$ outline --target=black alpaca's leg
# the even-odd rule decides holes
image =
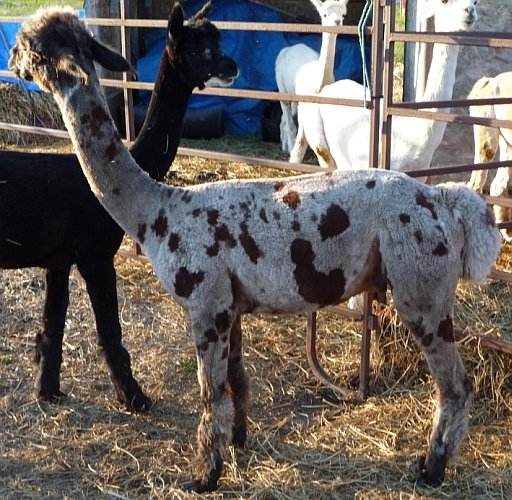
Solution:
[[[245,444],[247,433],[247,416],[249,393],[249,379],[245,370],[243,362],[242,346],[241,317],[237,316],[234,321],[231,329],[230,338],[230,344],[228,362],[228,388],[234,407],[232,445],[243,448]]]
[[[118,313],[118,306],[115,271],[112,260],[104,259],[100,262],[99,260],[83,262],[78,260],[77,264],[80,272],[86,283],[87,289],[95,315],[99,345],[105,357],[118,400],[130,410],[147,411],[152,405],[151,399],[144,394],[140,386],[133,376],[131,367],[130,356],[127,350],[121,344],[122,333]]]
[[[69,302],[69,287],[68,289],[70,267],[60,269],[46,269],[46,292],[43,319],[43,331],[36,335],[35,355],[34,360],[39,366],[35,383],[36,397],[41,400],[52,401],[58,400],[63,395],[60,390],[60,371],[62,360],[62,351],[63,333],[67,309]]]

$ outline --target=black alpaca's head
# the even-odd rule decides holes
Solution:
[[[211,3],[207,2],[185,25],[183,10],[180,4],[175,4],[169,17],[166,48],[170,64],[178,70],[184,83],[189,84],[192,88],[197,87],[201,89],[207,86],[228,87],[233,83],[238,74],[237,66],[234,60],[224,54],[220,48],[221,33],[207,18],[211,8]]]

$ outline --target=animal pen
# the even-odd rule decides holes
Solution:
[[[318,322],[319,335],[316,339],[316,314],[309,315],[306,342],[307,359],[320,383],[311,374],[303,355],[305,316],[290,318],[278,316],[265,323],[255,314],[243,320],[257,327],[246,331],[244,353],[247,366],[253,373],[254,415],[249,446],[232,454],[219,497],[280,498],[385,498],[431,496],[415,483],[408,484],[405,460],[415,455],[418,441],[425,439],[428,425],[419,417],[432,402],[423,360],[411,355],[410,337],[402,333],[393,309],[366,295],[364,312],[360,313],[337,305]],[[155,405],[146,415],[124,414],[103,393],[106,385],[94,362],[85,337],[88,303],[66,323],[66,358],[80,369],[66,376],[67,397],[58,405],[45,405],[26,394],[27,366],[6,365],[20,353],[26,360],[28,349],[26,312],[18,313],[18,303],[28,307],[25,289],[13,295],[9,283],[0,295],[7,308],[0,313],[7,334],[0,348],[2,439],[0,446],[1,490],[7,497],[21,491],[28,497],[54,496],[142,498],[187,498],[175,480],[192,461],[188,433],[198,402],[190,366],[195,358],[183,315],[160,287],[136,246],[118,262],[120,294],[126,293],[126,284],[138,293],[128,294],[119,309],[126,341]],[[511,344],[498,340],[511,332],[507,324],[494,321],[495,316],[510,318],[510,287],[494,280],[481,289],[487,303],[466,294],[464,285],[457,301],[476,310],[457,320],[457,324],[470,324],[472,333],[455,332],[466,339],[458,347],[471,367],[477,396],[472,414],[472,431],[466,445],[464,465],[452,468],[452,479],[433,495],[508,498],[511,483],[510,438],[511,434],[510,361]],[[444,35],[396,32],[392,28],[394,2],[374,6],[372,27],[365,28],[367,45],[372,43],[372,111],[371,166],[384,168],[389,165],[390,121],[396,116],[433,116],[457,123],[474,122],[470,117],[438,113],[426,109],[444,105],[438,102],[395,104],[391,98],[393,58],[382,50],[400,40],[444,39]],[[294,165],[266,159],[230,154],[224,153],[181,147],[175,165],[186,176],[203,157],[205,166],[217,160],[252,165],[255,178],[272,167],[277,175],[288,170],[308,172],[319,170],[309,164]],[[132,25],[152,24],[164,27],[166,22],[128,19],[129,2],[121,2],[121,19],[88,19],[120,30],[126,39],[123,50],[129,54]],[[332,391],[323,391],[320,384],[327,383],[338,394],[344,385],[359,387],[362,397],[368,391],[370,342],[372,350],[372,388],[363,404],[332,403]],[[124,92],[128,143],[134,141],[132,93],[137,88],[150,89],[152,85],[127,80],[102,82]],[[217,23],[222,29],[322,31],[318,25],[257,25],[253,23]],[[511,38],[476,33],[473,38],[458,35],[448,37],[451,42],[510,48]],[[245,98],[257,96],[269,101],[300,98],[271,92],[224,89],[204,93]],[[40,296],[43,286],[36,270],[27,270],[23,283],[32,296]],[[1,124],[5,128],[68,138],[64,132]],[[337,375],[335,384],[317,360],[317,341],[326,371]],[[427,169],[423,175],[447,171],[444,167]],[[382,143],[375,130],[385,121]],[[355,35],[355,26],[335,29]],[[493,275],[508,281],[508,274],[500,271]],[[341,371],[344,378],[349,370],[349,380],[338,384]],[[70,288],[83,285],[80,279],[71,281]],[[169,180],[180,186],[180,173]],[[343,315],[351,315],[359,322],[345,321]],[[361,323],[363,330],[361,357],[359,352]],[[457,165],[461,170],[468,171],[474,165]],[[198,183],[212,178],[196,176]],[[487,315],[483,328],[478,318]],[[492,119],[481,123],[502,123]],[[331,335],[343,328],[343,335]],[[352,369],[361,375],[351,377]],[[418,439],[409,439],[413,431]]]
[[[463,100],[394,103],[392,95],[393,87],[394,47],[397,42],[414,43],[439,43],[501,48],[512,48],[512,35],[494,32],[437,34],[394,30],[396,2],[392,0],[367,1],[359,26],[342,26],[334,28],[323,28],[319,25],[280,23],[216,22],[220,30],[244,30],[313,33],[329,32],[350,35],[359,35],[362,45],[368,39],[371,46],[371,99],[367,102],[307,95],[293,95],[276,92],[221,88],[200,90],[204,95],[225,96],[272,101],[298,101],[359,106],[366,106],[371,110],[370,159],[369,167],[389,169],[393,120],[395,116],[424,118],[463,124],[474,124],[512,128],[512,121],[471,117],[466,115],[431,111],[428,108],[467,107],[471,101]],[[361,357],[359,375],[359,390],[361,398],[367,394],[369,381],[371,334],[379,329],[377,305],[385,299],[376,294],[365,294],[362,312],[341,305],[331,306],[324,309],[362,322]],[[184,147],[179,147],[178,154],[222,161],[235,161],[251,165],[303,172],[326,171],[306,163],[292,165],[288,162]],[[122,55],[130,54],[130,30],[134,28],[165,28],[167,24],[162,20],[139,20],[129,18],[130,0],[122,0],[120,4],[120,19],[90,18],[85,20],[90,25],[120,28]],[[122,89],[124,100],[125,136],[127,144],[132,144],[135,138],[133,90],[152,90],[154,84],[132,81],[126,72],[121,80],[101,79],[103,87]],[[308,314],[306,344],[307,359],[314,374],[321,382],[346,396],[351,396],[345,389],[335,384],[319,363],[316,350],[317,313]],[[512,160],[503,162],[495,161],[483,164],[468,164],[426,168],[407,172],[411,177],[435,176],[469,172],[476,169],[493,169],[512,165]],[[459,329],[455,331],[456,339],[469,338],[471,342],[480,343],[512,355],[512,343],[485,336],[475,335]],[[67,132],[55,129],[17,125],[0,121],[0,128],[67,139]],[[512,97],[473,100],[470,104],[512,104]],[[512,209],[512,199],[486,196],[486,202]],[[145,259],[135,244],[132,251],[119,251],[126,258]],[[491,277],[512,283],[512,273],[494,270]],[[0,22],[15,22],[16,18],[0,18]],[[501,224],[502,228],[512,227],[512,220]],[[0,76],[13,76],[10,72],[0,70]]]

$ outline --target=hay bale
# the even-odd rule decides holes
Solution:
[[[5,122],[30,126],[37,126],[51,128],[64,129],[64,125],[62,119],[61,114],[56,105],[52,96],[48,94],[34,91],[28,91],[18,85],[6,83],[0,83],[0,121]],[[9,130],[0,129],[0,146],[13,145],[19,146],[26,145],[37,145],[50,144],[54,143],[57,139],[37,134],[33,134]]]

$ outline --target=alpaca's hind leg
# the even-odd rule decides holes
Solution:
[[[148,410],[152,405],[150,398],[145,395],[140,386],[133,376],[131,367],[130,356],[128,352],[122,345],[121,341],[122,333],[118,315],[118,306],[115,270],[111,259],[98,260],[83,262],[78,259],[77,263],[80,272],[86,283],[87,289],[95,315],[99,345],[103,352],[108,365],[118,400],[131,410],[142,411]]]
[[[217,489],[217,483],[221,473],[224,455],[232,436],[233,416],[233,404],[228,395],[228,373],[229,339],[231,327],[234,319],[228,308],[212,314],[208,313],[191,318],[192,330],[196,347],[201,401],[203,405],[203,412],[197,433],[198,450],[194,480],[184,486],[198,492],[212,491]]]
[[[241,318],[237,315],[231,328],[227,378],[228,376],[228,388],[234,405],[233,422],[233,429],[232,444],[239,447],[244,447],[247,434],[247,412],[249,392],[249,379],[246,373],[243,362],[241,328]]]
[[[490,162],[495,158],[498,148],[498,129],[476,125],[473,127],[474,137],[474,164]],[[488,170],[473,170],[468,185],[468,187],[478,192],[482,193],[487,179]],[[478,116],[474,111],[473,116]]]
[[[399,312],[414,335],[424,354],[435,382],[437,393],[437,407],[433,422],[433,427],[426,456],[421,458],[417,464],[417,481],[421,484],[437,486],[444,481],[446,465],[457,453],[459,447],[467,432],[469,416],[469,409],[472,397],[472,384],[465,371],[454,339],[452,315],[451,308],[438,311],[434,314],[424,312],[415,316],[409,315],[401,308]]]
[[[503,167],[498,169],[494,180],[491,185],[490,194],[493,196],[509,197],[508,187],[512,173],[512,167]],[[506,161],[512,159],[512,145],[508,143],[503,134],[499,139],[500,161]],[[494,205],[494,211],[497,223],[509,221],[511,217],[511,211],[509,208],[498,205]],[[512,241],[512,229],[504,229],[500,231],[505,241]]]
[[[63,395],[60,390],[60,371],[62,360],[62,351],[63,333],[66,314],[69,302],[69,277],[70,267],[55,269],[46,269],[46,293],[43,320],[44,329],[42,333],[38,333],[36,337],[35,361],[39,366],[35,384],[37,399],[51,401],[59,398]]]
[[[283,152],[288,153],[292,150],[296,135],[297,135],[297,127],[293,118],[293,111],[292,104],[287,102],[288,103],[281,102],[282,114],[280,122],[280,134],[282,150]]]

